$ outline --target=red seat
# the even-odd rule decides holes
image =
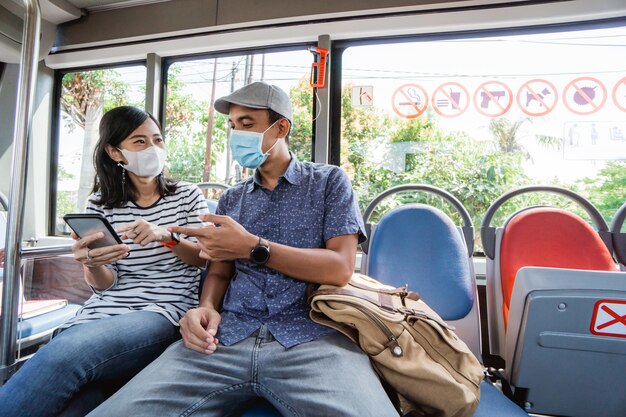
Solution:
[[[511,297],[516,275],[519,269],[525,266],[532,266],[590,270],[615,271],[617,267],[608,249],[596,231],[579,216],[561,209],[541,207],[528,209],[517,214],[505,225],[502,237],[500,252],[500,264],[504,322],[506,328],[508,321],[508,316]]]

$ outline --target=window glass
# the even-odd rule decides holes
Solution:
[[[341,164],[352,176],[362,210],[379,193],[397,184],[424,183],[443,188],[457,197],[468,210],[477,229],[489,205],[502,194],[520,186],[535,184],[562,186],[588,197],[609,222],[626,195],[626,27],[616,27],[514,35],[478,36],[349,47],[343,54]],[[562,203],[553,195],[518,196],[491,225],[499,224],[516,208],[534,204]],[[401,197],[401,201],[434,202],[450,214],[454,212],[434,198],[408,194]],[[375,221],[382,210],[397,204],[399,200],[384,202],[381,210],[374,214]]]
[[[231,157],[228,145],[228,129],[227,116],[213,111],[212,106],[213,101],[252,82],[261,81],[278,86],[287,92],[292,99],[294,118],[289,141],[289,148],[301,160],[311,160],[312,102],[309,80],[312,57],[307,50],[264,53],[175,62],[168,68],[166,107],[166,140],[168,151],[169,174],[175,178],[193,183],[220,183],[228,186],[252,174],[252,170],[240,167]],[[220,189],[210,191],[207,197],[215,199],[219,196]]]
[[[145,101],[146,67],[141,65],[134,66],[66,73],[62,79],[62,88],[60,108],[59,137],[57,182],[56,187],[56,233],[69,233],[69,231],[62,218],[64,214],[84,211],[87,199],[92,190],[95,173],[93,165],[93,151],[98,139],[98,127],[102,115],[111,108],[122,105],[131,105],[144,108]]]

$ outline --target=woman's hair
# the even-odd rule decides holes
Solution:
[[[122,179],[124,174],[122,169],[108,154],[106,150],[108,145],[119,148],[120,143],[149,118],[161,129],[159,122],[148,112],[132,106],[122,106],[113,109],[104,114],[99,124],[99,139],[94,150],[93,161],[96,172],[92,193],[100,192],[100,196],[90,200],[93,204],[109,207],[120,207],[128,201],[133,201],[138,197],[136,188],[127,177],[123,185]],[[176,182],[159,174],[157,178],[157,189],[161,196],[173,194],[177,188]]]

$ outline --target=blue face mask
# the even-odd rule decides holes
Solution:
[[[278,142],[279,137],[266,153],[262,153],[262,144],[265,133],[277,123],[275,122],[263,132],[254,132],[231,129],[230,134],[230,146],[233,157],[241,166],[254,169],[262,165],[266,160],[270,152]]]

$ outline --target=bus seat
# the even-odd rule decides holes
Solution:
[[[603,307],[602,300],[615,300],[621,306],[626,288],[626,274],[618,272],[611,254],[612,243],[607,224],[594,206],[576,193],[557,187],[532,186],[506,193],[492,204],[484,218],[481,235],[487,260],[487,288],[488,316],[491,354],[502,356],[506,363],[505,376],[514,389],[514,400],[533,413],[579,417],[591,415],[612,417],[623,414],[625,396],[607,394],[607,387],[623,378],[626,345],[624,339],[617,340],[601,331],[595,333],[591,323],[593,314],[604,316],[604,310],[594,313],[598,307],[615,309],[612,304]],[[537,191],[555,193],[567,197],[582,206],[591,218],[598,231],[577,215],[558,208],[540,207],[525,208],[515,213],[498,229],[490,225],[493,215],[502,204],[514,196]],[[620,413],[615,414],[615,408],[621,407]]]
[[[544,207],[523,210],[509,220],[504,227],[500,244],[499,257],[503,304],[502,308],[505,330],[507,324],[511,295],[517,272],[524,266],[538,266],[590,270],[615,270],[616,266],[611,254],[602,240],[592,227],[579,216],[561,209]]]
[[[515,389],[515,397],[520,403],[524,403],[527,411],[534,413],[575,417],[622,417],[626,408],[626,386],[623,379],[626,362],[626,273],[614,271],[593,271],[537,267],[524,267],[518,272],[511,299],[508,330],[506,334],[505,345],[506,377]]]
[[[206,201],[209,212],[209,213],[214,214],[216,213],[217,206],[218,204],[218,200],[208,199]]]
[[[487,311],[490,354],[504,357],[506,327],[509,311],[509,305],[517,271],[524,266],[538,266],[568,268],[589,268],[614,271],[617,267],[612,260],[612,238],[605,220],[595,207],[580,195],[564,188],[551,186],[527,186],[505,193],[490,205],[484,217],[480,233],[486,259]],[[585,210],[596,226],[597,232],[578,216],[564,210],[546,207],[531,207],[522,209],[510,216],[501,227],[491,226],[491,221],[496,212],[504,203],[517,196],[537,192],[546,192],[560,195],[576,203]],[[503,245],[506,253],[502,253]],[[590,256],[591,250],[596,251]]]
[[[68,320],[74,316],[81,306],[74,304],[69,304],[59,309],[22,320],[18,322],[17,334],[19,338],[18,342],[21,348],[23,349],[36,344],[40,344],[48,341],[56,329]]]
[[[626,271],[626,233],[621,232],[626,216],[626,203],[624,203],[617,211],[613,218],[610,228],[613,240],[613,246],[615,255],[620,267],[620,269]]]
[[[197,184],[196,184],[203,192],[205,196],[207,204],[208,209],[210,213],[215,214],[219,197],[223,191],[229,188],[229,185],[213,182],[202,182]],[[212,194],[208,190],[213,190]]]
[[[361,271],[390,285],[399,286],[407,283],[411,289],[419,292],[422,299],[434,308],[447,322],[455,327],[455,331],[482,362],[478,297],[472,258],[474,233],[471,218],[461,203],[447,191],[427,185],[403,185],[389,190],[376,197],[364,213],[364,221],[370,233],[369,244],[365,246]],[[393,193],[417,191],[433,194],[443,198],[459,213],[463,223],[460,227],[456,226],[448,216],[438,209],[424,204],[406,204],[385,213],[376,227],[370,224],[368,220],[376,205]],[[525,412],[507,398],[489,382],[483,381],[481,385],[481,399],[474,416],[479,417],[496,416],[528,416]]]
[[[482,381],[480,385],[480,400],[477,408],[472,417],[528,417],[528,414],[504,396],[500,390],[487,381]],[[240,416],[243,417],[282,417],[282,414],[273,407],[267,400],[262,399],[257,401]]]
[[[406,204],[396,208],[385,214],[376,226],[369,225],[370,235],[367,253],[363,255],[362,272],[390,285],[397,286],[408,284],[409,288],[420,293],[420,297],[434,309],[447,322],[455,327],[457,335],[465,342],[477,358],[481,359],[480,324],[477,291],[472,259],[473,246],[469,249],[467,242],[473,242],[473,228],[471,219],[465,209],[455,197],[445,191],[432,186],[420,185],[408,185],[393,188],[381,194],[384,198],[400,192],[419,191],[438,195],[449,201],[461,214],[464,224],[462,228],[457,228],[449,217],[437,208],[422,204]],[[382,199],[377,197],[366,210],[364,217],[366,225],[374,208]]]

